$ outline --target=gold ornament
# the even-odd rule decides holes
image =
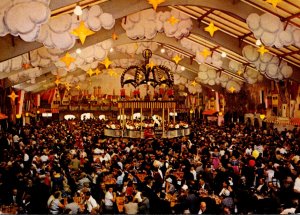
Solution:
[[[147,67],[153,69],[153,67],[156,65],[152,62],[154,61],[150,61],[147,65]]]
[[[272,4],[272,5],[275,9],[277,7],[277,3],[278,5],[281,1],[282,3],[282,0],[266,0],[266,2]]]
[[[92,69],[89,69],[86,73],[91,77],[94,73]]]
[[[179,19],[178,19],[173,16],[171,16],[168,20],[168,22],[172,25],[174,25],[178,23],[179,21]]]
[[[111,77],[114,76],[115,76],[116,72],[114,70],[110,69],[108,72],[108,73]]]
[[[98,68],[95,70],[94,69],[94,73],[98,76],[101,72]]]
[[[10,97],[13,102],[15,101],[15,99],[19,96],[16,94],[15,93],[13,90],[12,93],[9,95],[7,96]]]
[[[178,55],[175,55],[172,59],[177,65],[179,62],[180,61],[183,59]]]
[[[197,84],[195,80],[190,84],[195,87]]]
[[[105,68],[108,69],[108,68],[112,63],[107,56],[104,61],[101,62],[101,64],[105,65]]]
[[[65,86],[68,92],[71,88],[71,84],[67,82],[65,82]]]
[[[202,52],[199,53],[205,58],[203,59],[205,59],[213,53],[208,49],[204,48]]]
[[[156,10],[158,5],[166,1],[164,0],[148,0],[148,3],[152,5],[154,10]]]
[[[72,31],[72,34],[78,37],[79,37],[80,40],[82,44],[84,44],[86,37],[91,35],[95,33],[96,32],[91,31],[90,29],[86,27],[83,21],[81,21],[79,26]]]
[[[235,89],[232,85],[229,89],[229,90],[232,94],[235,90]]]
[[[257,49],[261,56],[262,56],[266,53],[270,51],[264,48],[266,47],[262,46],[261,47]]]
[[[215,32],[218,30],[219,30],[219,28],[215,26],[213,22],[210,22],[210,23],[204,30],[210,33],[210,36],[213,37]]]
[[[60,59],[61,61],[65,63],[66,67],[69,68],[70,64],[73,62],[75,62],[75,58],[74,58],[67,52],[65,56]]]
[[[61,82],[60,79],[56,79],[54,83],[56,84],[57,87]]]

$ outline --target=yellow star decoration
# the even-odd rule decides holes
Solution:
[[[166,84],[162,84],[161,87],[164,88],[166,87]]]
[[[213,37],[215,32],[218,30],[219,30],[219,28],[215,26],[213,22],[210,22],[210,23],[204,30],[210,33],[210,36]]]
[[[202,52],[200,52],[200,56],[201,54],[204,58],[205,59],[213,53],[208,49],[204,48]]]
[[[54,83],[57,85],[55,86],[57,86],[62,82],[58,79],[56,79]]]
[[[244,71],[238,70],[237,73],[239,75],[241,75],[243,72]]]
[[[150,67],[152,70],[155,65],[152,61],[151,61],[147,64],[148,69]]]
[[[65,84],[66,89],[69,91],[71,88],[71,83],[70,85],[67,81]]]
[[[66,67],[69,68],[70,64],[73,62],[75,62],[75,58],[74,58],[68,53],[66,53],[66,55],[60,59],[61,61],[65,63]]]
[[[282,0],[266,0],[266,2],[272,4],[273,7],[276,8],[278,3],[282,2]]]
[[[95,96],[93,94],[90,99],[93,101],[95,100]]]
[[[94,70],[94,72],[97,76],[98,75],[102,72],[97,68],[98,69]]]
[[[138,77],[140,79],[144,76],[141,74],[139,74]]]
[[[75,88],[78,90],[82,89],[81,88],[78,84]]]
[[[175,55],[172,59],[177,65],[179,62],[180,61],[183,59],[179,56],[177,55]]]
[[[91,69],[89,69],[86,73],[91,77],[94,73],[95,72]]]
[[[179,19],[178,19],[173,16],[171,16],[168,20],[168,22],[172,25],[174,25],[179,22]]]
[[[15,100],[18,96],[18,94],[17,96],[13,90],[12,93],[9,95],[7,96],[10,97],[13,102],[15,101]]]
[[[229,89],[229,90],[232,94],[235,90],[235,89],[232,85]]]
[[[261,47],[257,49],[261,56],[262,56],[266,53],[270,51],[264,48],[266,47],[262,46]]]
[[[195,87],[197,84],[195,80],[190,84]]]
[[[148,0],[148,3],[152,5],[154,9],[155,10],[156,10],[158,5],[166,1],[164,0]]]
[[[108,59],[110,58],[106,57],[104,61],[101,62],[101,64],[105,65],[105,67],[107,70],[110,65],[111,64],[113,63]]]
[[[95,33],[95,32],[92,31],[86,27],[83,21],[81,21],[79,26],[72,31],[72,34],[79,37],[80,40],[82,44],[84,44],[86,37],[91,35]]]
[[[160,81],[163,81],[167,79],[163,76]]]
[[[116,75],[116,72],[114,70],[110,69],[108,72],[108,73],[111,77]]]

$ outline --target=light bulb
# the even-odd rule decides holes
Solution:
[[[161,48],[160,52],[163,53],[165,53],[165,49],[163,48]]]
[[[182,65],[180,69],[182,70],[180,71],[185,71],[185,67],[183,66]]]
[[[81,53],[81,49],[79,47],[77,50],[76,48],[76,53],[79,54]]]
[[[111,47],[110,50],[111,53],[115,50]]]
[[[261,40],[257,39],[259,40],[256,40],[256,45],[258,46],[262,45],[262,44]]]
[[[227,56],[226,52],[222,52],[221,55],[221,57],[225,58]]]
[[[82,15],[83,12],[82,11],[81,7],[77,5],[74,10],[74,14],[78,16]]]

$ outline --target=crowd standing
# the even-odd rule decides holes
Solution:
[[[240,124],[231,124],[223,126],[207,125],[192,121],[190,126],[191,132],[190,136],[171,139],[143,139],[109,138],[103,135],[106,122],[98,120],[89,120],[81,121],[73,120],[71,121],[52,122],[46,125],[41,123],[12,128],[1,134],[0,145],[0,211],[9,206],[15,208],[18,213],[29,214],[75,214],[84,213],[97,214],[101,213],[114,214],[122,213],[131,214],[164,214],[168,213],[193,214],[224,214],[279,213],[286,214],[300,212],[300,134],[297,129],[280,132],[272,128],[257,128]]]

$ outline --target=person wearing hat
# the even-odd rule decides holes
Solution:
[[[172,182],[173,182],[172,178],[168,177],[166,180],[166,193],[169,194],[174,194],[176,190],[175,191],[175,187]]]

